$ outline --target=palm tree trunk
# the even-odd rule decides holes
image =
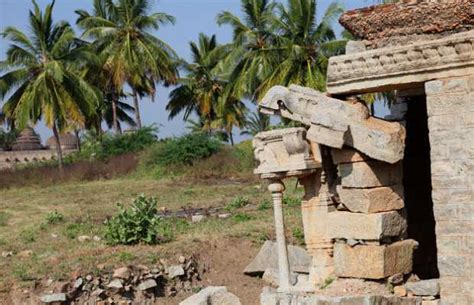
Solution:
[[[139,105],[139,99],[138,94],[135,90],[133,93],[134,106],[135,110],[135,114],[136,120],[135,118],[136,124],[137,129],[141,129],[142,128],[142,124],[141,119]]]
[[[234,141],[232,132],[229,132],[228,135],[229,135],[229,139],[231,143],[231,146],[234,146]]]
[[[63,156],[62,151],[59,134],[57,129],[56,122],[54,122],[53,127],[53,133],[56,140],[56,149],[58,157],[58,163],[60,171],[64,170],[63,169]]]
[[[115,94],[113,94],[112,97],[112,116],[114,132],[117,134],[119,134],[118,118],[117,113],[117,102]]]
[[[80,130],[76,129],[74,131],[76,138],[77,143],[78,151],[81,151],[81,143],[79,135],[79,131]]]

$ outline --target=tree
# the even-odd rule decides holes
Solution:
[[[162,24],[174,24],[174,17],[163,13],[154,13],[147,15],[151,8],[148,0],[94,0],[94,9],[92,13],[81,10],[77,10],[78,17],[77,24],[84,29],[83,37],[93,39],[97,50],[107,56],[103,67],[109,75],[111,91],[114,95],[112,99],[113,124],[115,132],[119,132],[117,113],[118,93],[123,91],[125,82],[133,89],[133,94],[137,125],[141,128],[141,121],[139,113],[139,97],[144,94],[151,95],[155,93],[155,82],[162,81],[166,84],[175,83],[177,76],[175,61],[177,57],[173,49],[163,41],[151,34],[150,30],[158,30]]]
[[[279,38],[275,51],[275,57],[279,55],[278,63],[274,68],[270,76],[264,80],[259,90],[260,98],[271,87],[277,85],[287,86],[293,84],[314,88],[321,91],[325,90],[328,57],[344,53],[345,39],[337,40],[331,25],[333,21],[342,11],[342,7],[336,3],[331,3],[318,24],[316,18],[316,0],[288,0],[287,5],[277,4],[278,15],[272,21]]]
[[[229,60],[237,63],[228,65],[230,71],[229,73],[230,93],[238,98],[247,97],[255,102],[261,82],[270,76],[273,69],[276,65],[278,59],[275,55],[274,48],[277,40],[272,27],[272,22],[275,18],[274,13],[275,3],[268,0],[242,0],[241,3],[243,18],[241,19],[227,10],[217,15],[217,21],[219,25],[227,24],[231,26],[233,30],[233,37],[232,50],[229,54]]]
[[[270,128],[270,117],[267,115],[258,112],[256,113],[252,113],[251,116],[247,117],[244,125],[244,129],[241,133],[241,135],[248,135],[255,136],[257,133],[271,129]]]
[[[3,107],[4,114],[13,120],[17,128],[21,130],[30,123],[35,124],[38,120],[43,119],[46,125],[52,129],[56,140],[59,165],[62,169],[62,151],[58,134],[72,124],[84,125],[88,116],[92,114],[99,99],[98,95],[92,86],[83,79],[81,73],[84,64],[95,61],[95,55],[85,46],[77,42],[74,32],[68,23],[63,21],[54,24],[52,16],[55,1],[46,6],[44,13],[33,0],[34,9],[29,12],[29,23],[31,31],[29,37],[15,27],[7,27],[2,34],[3,38],[9,39],[11,43],[7,51],[7,58],[0,63],[1,72],[8,71],[0,77],[0,98],[8,97]]]

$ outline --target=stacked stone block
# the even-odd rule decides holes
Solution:
[[[337,188],[337,192],[341,203],[338,211],[328,214],[328,235],[336,241],[334,248],[334,260],[335,274],[340,277],[347,277],[371,279],[382,279],[398,273],[407,274],[411,272],[413,261],[413,252],[417,244],[414,240],[403,240],[406,234],[407,226],[404,210],[401,163],[391,164],[373,160],[351,148],[332,149],[333,160],[338,166],[338,170],[341,181]]]
[[[428,120],[431,151],[431,167],[432,177],[434,213],[436,221],[436,233],[438,253],[438,266],[440,274],[441,298],[443,304],[450,305],[463,305],[474,304],[474,260],[472,254],[474,250],[474,197],[473,193],[474,143],[474,75],[436,80],[425,83],[425,89],[427,97]]]

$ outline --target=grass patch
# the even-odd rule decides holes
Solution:
[[[60,223],[64,221],[64,215],[60,213],[56,210],[53,211],[48,213],[45,218],[47,224],[56,224]]]
[[[6,212],[2,211],[0,213],[0,227],[4,227],[8,225],[8,221],[10,217],[10,214]]]
[[[246,222],[251,220],[254,218],[250,215],[245,213],[236,213],[232,218],[234,221],[239,222]]]
[[[234,211],[240,208],[247,206],[250,202],[250,201],[247,197],[241,196],[237,196],[239,197],[234,198],[230,203],[226,205],[226,210],[229,211]]]

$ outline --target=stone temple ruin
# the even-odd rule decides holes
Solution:
[[[260,133],[254,137],[255,158],[260,163],[254,172],[268,181],[273,200],[279,267],[279,290],[262,292],[261,304],[423,304],[474,305],[474,202],[472,173],[474,156],[474,8],[471,0],[446,1],[410,0],[346,12],[340,19],[341,24],[359,40],[348,42],[345,55],[333,57],[329,62],[327,80],[327,93],[297,86],[272,88],[260,103],[260,111],[298,122],[305,127],[276,130]],[[297,178],[305,192],[302,204],[302,215],[306,247],[312,258],[308,284],[295,286],[291,284],[281,198],[285,189],[283,179]],[[326,297],[316,295],[316,288],[330,278],[356,278],[371,281],[385,281],[390,277],[403,275],[405,280],[411,274],[416,274],[424,283],[435,283],[435,290],[427,298],[413,290],[408,294],[390,297],[371,295],[364,298]],[[359,100],[360,94],[384,92],[396,89],[396,101],[390,108],[391,114],[384,119],[372,117],[364,103]]]

